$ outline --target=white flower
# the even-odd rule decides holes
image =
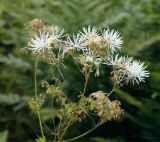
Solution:
[[[85,52],[82,53],[85,55],[86,62],[93,63],[94,65],[98,65],[102,63],[102,59],[97,55],[94,55],[94,52],[89,49],[90,50],[88,50]]]
[[[85,41],[81,39],[79,34],[76,35],[78,36],[74,35],[73,36],[73,41],[68,35],[66,43],[71,47],[68,48],[75,48],[79,50],[81,50],[79,49],[84,50],[86,48],[86,44],[87,45]]]
[[[126,61],[124,62],[125,68],[126,71],[125,72],[128,77],[132,82],[134,85],[134,81],[135,82],[139,84],[139,82],[144,82],[144,79],[147,77],[149,77],[149,72],[144,69],[146,69],[146,65],[145,67],[143,62],[142,64],[140,61],[133,61],[132,58],[127,58],[129,59],[123,59]]]
[[[96,45],[100,44],[102,38],[101,37],[98,33],[97,28],[96,27],[92,27],[89,25],[88,27],[84,27],[82,30],[82,32],[80,32],[81,38],[82,39],[86,41],[88,45],[94,44],[98,44]]]
[[[47,50],[48,50],[52,48],[51,46],[53,39],[53,37],[46,32],[39,31],[39,35],[36,35],[32,38],[30,40],[28,44],[29,48],[33,53],[33,54],[38,53],[44,53],[46,49]]]
[[[64,29],[59,28],[61,27],[55,26],[51,26],[51,31],[54,36],[58,39],[59,39],[65,36],[64,34],[63,36],[64,30]]]
[[[98,35],[97,28],[96,27],[92,27],[89,25],[88,27],[84,27],[82,28],[82,32],[80,32],[82,37],[86,37],[87,38],[89,36],[93,36]]]
[[[102,35],[104,39],[104,40],[108,46],[110,50],[112,53],[118,49],[120,49],[123,42],[122,39],[122,37],[120,37],[120,33],[116,32],[118,31],[112,30],[106,29],[108,30],[104,30],[102,31]]]
[[[87,55],[86,58],[86,62],[88,62],[92,63],[94,60],[93,56],[89,55]]]
[[[111,65],[115,66],[119,66],[118,67],[122,64],[123,58],[124,57],[119,57],[119,54],[116,54],[115,57],[113,56],[108,57],[108,59],[105,59],[103,64]]]
[[[147,77],[149,77],[149,72],[144,69],[146,69],[146,65],[145,67],[143,62],[142,64],[140,61],[133,60],[133,58],[132,57],[128,58],[130,57],[118,57],[118,53],[115,57],[111,56],[111,57],[105,60],[103,64],[111,65],[114,66],[114,70],[112,71],[116,71],[116,78],[118,82],[118,84],[119,84],[126,81],[131,81],[134,85],[135,81],[138,85],[139,83],[140,82],[144,82],[144,79]],[[118,75],[118,79],[117,77]]]

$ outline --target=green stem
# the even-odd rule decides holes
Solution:
[[[39,122],[41,133],[43,138],[45,139],[44,132],[43,133],[43,128],[41,118],[40,111],[39,110],[37,111],[38,115]]]
[[[79,71],[81,72],[81,70],[79,66],[76,62],[73,56],[71,55],[72,58]]]
[[[38,98],[37,89],[37,71],[38,61],[38,57],[35,61],[34,75],[34,84],[35,94],[36,102]],[[43,130],[42,122],[40,112],[38,108],[37,112],[39,121],[40,129],[41,133],[43,138],[45,138]]]
[[[113,88],[109,94],[106,96],[108,97],[115,91],[116,87],[116,83],[114,83],[114,87]]]
[[[87,86],[90,74],[92,70],[92,64],[89,69],[89,71],[86,78],[84,88],[82,95],[84,96],[86,91]]]
[[[54,97],[52,95],[52,115],[53,123],[53,127],[54,131],[56,127],[55,128],[55,124],[54,115],[55,115],[54,112],[54,106],[53,105]]]
[[[61,90],[62,88],[62,87],[60,83],[59,84],[60,81],[59,80],[55,75],[54,70],[52,66],[50,66],[51,68],[52,73],[54,78],[56,82],[56,84],[59,88],[60,87]],[[63,94],[62,94],[66,99],[69,103],[70,102],[69,98],[65,95]],[[58,69],[57,65],[56,68]]]
[[[34,84],[35,94],[36,102],[38,98],[37,91],[37,71],[38,61],[38,57],[35,61],[34,75]]]
[[[71,121],[71,119],[70,119],[65,129],[64,130],[64,131],[61,136],[58,142],[60,142],[63,137],[65,134],[70,125]]]
[[[96,126],[84,133],[76,137],[66,140],[62,141],[63,142],[68,142],[79,139],[80,138],[88,134],[100,126],[102,123],[101,124],[97,124]]]

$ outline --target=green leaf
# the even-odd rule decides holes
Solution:
[[[140,101],[134,97],[127,93],[122,91],[123,90],[116,89],[115,91],[117,95],[119,95],[122,99],[126,100],[129,104],[139,107],[143,106],[142,105],[141,101]]]
[[[2,132],[0,132],[0,142],[7,142],[8,135],[8,131],[6,130]]]
[[[36,142],[46,142],[46,138],[38,137],[40,138],[36,139]]]
[[[108,139],[97,137],[93,137],[95,138],[91,138],[91,142],[126,142],[121,138]]]

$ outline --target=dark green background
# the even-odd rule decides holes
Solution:
[[[72,34],[73,32],[77,32],[84,26],[93,25],[99,28],[113,28],[122,34],[124,42],[121,52],[129,55],[146,62],[147,65],[150,72],[150,76],[146,81],[146,82],[139,85],[134,85],[125,86],[115,92],[112,98],[121,100],[122,106],[125,111],[123,118],[119,121],[110,121],[82,139],[76,141],[81,142],[160,142],[160,1],[158,0],[0,0],[0,142],[29,142],[34,140],[39,134],[39,129],[36,116],[28,109],[27,100],[32,97],[34,92],[33,87],[33,59],[29,56],[20,53],[20,49],[26,45],[27,39],[27,32],[24,26],[25,23],[35,18],[40,18],[47,24],[59,25],[61,27],[65,28],[65,32]],[[84,79],[71,60],[67,58],[66,63],[68,67],[66,71],[62,68],[66,81],[63,85],[65,91],[71,99],[74,99],[83,87]],[[109,91],[113,85],[109,79],[109,69],[105,67],[101,67],[101,76],[95,79],[93,74],[89,81],[88,94],[94,91],[100,90]],[[41,80],[49,80],[51,77],[51,72],[49,68],[47,68],[45,63],[40,63],[38,71],[39,90],[44,91],[40,87]],[[89,120],[85,120],[83,124],[80,124],[77,128],[77,124],[71,128],[66,136],[68,138],[76,135],[89,128],[91,125]],[[42,111],[45,121],[51,117],[48,109],[43,109]],[[45,130],[49,138],[51,138],[47,129]]]

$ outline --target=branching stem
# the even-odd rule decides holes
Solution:
[[[108,95],[106,96],[108,97],[115,91],[116,87],[116,83],[114,83],[114,85],[112,89]]]
[[[68,123],[61,136],[60,137],[58,142],[61,142],[61,140],[65,134],[70,125],[72,119],[70,119]]]
[[[96,126],[89,130],[78,136],[67,140],[61,141],[64,142],[68,142],[79,139],[80,138],[88,134],[100,126],[106,122],[107,121],[104,122],[96,125]]]

